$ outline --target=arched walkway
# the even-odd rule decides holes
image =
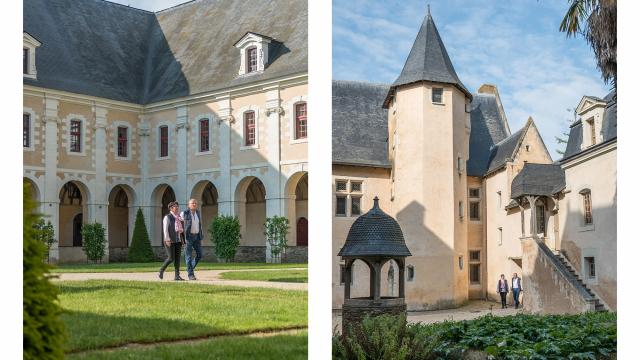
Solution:
[[[264,234],[264,222],[266,218],[266,192],[265,187],[261,180],[255,177],[247,177],[240,181],[236,189],[235,196],[235,201],[236,213],[240,221],[242,237],[240,241],[242,246],[266,246],[266,242]]]
[[[203,245],[212,245],[211,241],[209,241],[208,227],[211,222],[218,214],[218,193],[214,183],[204,180],[197,183],[194,187],[191,193],[191,198],[194,198],[198,200],[202,218],[203,237]]]
[[[81,246],[81,240],[77,240],[77,226],[88,222],[88,191],[85,185],[78,181],[70,181],[63,185],[59,193],[59,240],[59,247]]]
[[[39,203],[41,201],[40,196],[40,192],[38,187],[34,181],[26,177],[23,177],[23,181],[27,183],[29,186],[30,193],[33,200]]]
[[[308,246],[308,172],[299,172],[292,175],[287,182],[285,189],[285,197],[288,199],[285,208],[285,215],[289,220],[291,226],[291,230],[289,234],[289,246]]]
[[[153,220],[149,223],[153,224],[153,232],[151,240],[151,244],[154,246],[162,246],[163,237],[162,222],[163,217],[169,212],[167,207],[169,203],[177,200],[173,188],[166,184],[161,184],[156,187],[153,192],[152,195],[151,203],[153,207]],[[181,208],[182,208],[184,204],[180,204]]]
[[[108,199],[109,203],[108,210],[108,233],[109,255],[110,261],[125,261],[131,238],[133,222],[134,212],[131,208],[133,204],[133,190],[127,185],[115,185],[111,191]]]

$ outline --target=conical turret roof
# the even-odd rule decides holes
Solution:
[[[428,12],[423,21],[401,73],[391,87],[384,106],[388,106],[388,102],[393,95],[397,87],[421,81],[428,81],[444,83],[453,85],[460,89],[467,97],[472,98],[471,94],[458,77],[443,43],[430,12]]]

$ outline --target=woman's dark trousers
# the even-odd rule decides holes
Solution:
[[[161,267],[160,271],[163,272],[167,268],[169,264],[174,263],[175,275],[176,280],[179,276],[180,260],[181,248],[182,244],[180,242],[176,243],[172,242],[169,246],[165,243],[164,245],[167,257]]]
[[[501,301],[502,305],[502,308],[505,308],[506,306],[506,304],[507,292],[500,292]]]

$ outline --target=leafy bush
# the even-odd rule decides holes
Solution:
[[[87,256],[88,260],[97,261],[101,260],[105,254],[105,248],[106,242],[105,233],[105,229],[103,225],[97,222],[93,224],[86,224],[82,226],[83,250]]]
[[[139,263],[144,262],[152,262],[156,259],[150,243],[148,232],[146,227],[142,211],[139,207],[137,211],[136,216],[132,240],[127,257],[127,262],[135,262]]]
[[[36,238],[37,234],[33,224],[38,223],[39,215],[34,213],[35,205],[29,193],[29,186],[25,185],[23,191],[23,359],[64,359],[63,347],[66,340],[66,335],[63,323],[60,319],[61,309],[58,303],[58,289],[48,279],[50,266],[43,262],[46,249],[45,245]]]
[[[519,314],[514,316],[498,317],[487,315],[471,321],[447,322],[432,324],[411,324],[406,326],[406,331],[397,330],[383,332],[371,330],[382,327],[389,327],[388,315],[371,319],[366,331],[358,335],[363,337],[349,336],[345,338],[334,336],[334,357],[341,359],[384,359],[377,353],[372,351],[367,344],[374,342],[385,344],[395,344],[393,348],[401,354],[402,347],[398,345],[407,346],[408,352],[403,359],[464,359],[472,352],[480,351],[486,356],[496,359],[609,359],[616,353],[617,339],[616,313],[601,312],[575,315],[531,315]],[[340,349],[354,350],[340,352]],[[389,339],[380,339],[382,335]],[[365,352],[357,352],[361,348]]]
[[[265,231],[264,233],[270,245],[270,251],[273,259],[280,261],[280,255],[286,250],[287,242],[286,237],[289,231],[289,220],[285,217],[275,215],[272,217],[266,219],[264,225]]]
[[[37,240],[45,245],[47,249],[46,257],[48,263],[50,261],[49,256],[50,250],[52,245],[56,243],[54,228],[50,221],[45,222],[44,218],[40,218],[33,226],[34,230],[34,235]]]
[[[333,347],[333,352],[334,358],[347,359],[360,359],[401,360],[408,359],[409,351],[409,338],[405,336],[406,328],[406,318],[402,316],[393,316],[385,315],[376,317],[365,317],[360,325],[350,326],[347,330],[348,335],[341,338],[334,334]]]
[[[234,258],[241,238],[240,225],[238,218],[234,216],[227,216],[223,215],[215,218],[211,222],[208,230],[211,238],[214,244],[215,252],[217,258],[222,259],[228,262],[232,261]]]

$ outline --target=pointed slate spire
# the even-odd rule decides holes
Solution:
[[[471,98],[472,96],[458,77],[453,66],[440,36],[434,22],[429,9],[425,17],[400,75],[392,85],[388,96],[384,103],[386,107],[396,87],[422,81],[429,81],[452,84],[459,88],[467,97]]]

